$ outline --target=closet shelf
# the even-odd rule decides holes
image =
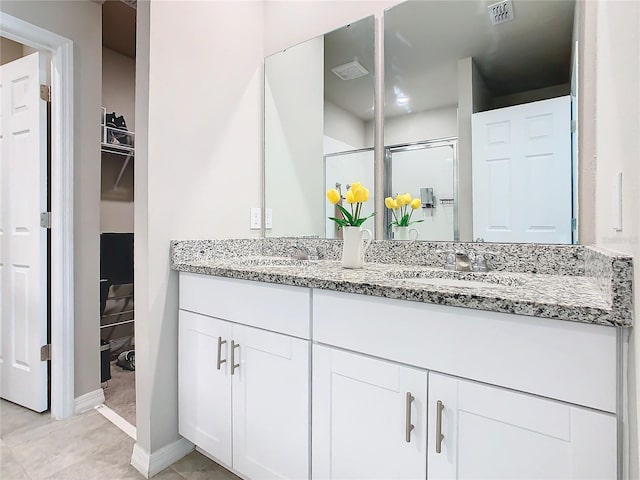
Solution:
[[[125,157],[119,173],[114,183],[114,189],[117,189],[126,169],[130,162],[134,158],[135,150],[135,132],[109,126],[106,123],[106,108],[101,106],[101,152],[109,154],[118,155]]]

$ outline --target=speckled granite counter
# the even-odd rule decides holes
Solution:
[[[464,244],[420,242],[373,242],[368,252],[364,269],[352,270],[342,268],[339,261],[341,242],[335,240],[272,238],[256,239],[193,241],[173,241],[171,245],[171,262],[173,270],[242,279],[370,295],[451,306],[550,318],[612,326],[632,326],[632,258],[590,247],[517,244]],[[452,249],[493,250],[495,260],[488,262],[492,270],[488,273],[450,272],[443,269],[445,253],[436,251]],[[292,245],[297,242],[317,250],[322,260],[315,262],[290,260],[296,254]]]

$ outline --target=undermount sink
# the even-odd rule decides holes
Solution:
[[[390,277],[418,284],[480,289],[481,288],[497,288],[522,285],[522,281],[514,276],[502,274],[490,274],[474,272],[436,271],[410,271],[394,272],[389,274]]]
[[[302,260],[286,257],[242,257],[234,260],[236,263],[247,266],[262,266],[279,267],[303,266],[311,264],[309,260]]]

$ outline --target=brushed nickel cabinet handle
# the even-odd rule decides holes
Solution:
[[[236,364],[235,361],[235,349],[240,347],[240,345],[236,343],[232,340],[231,343],[231,375],[233,375],[236,369],[240,367],[240,363]]]
[[[217,355],[217,369],[220,370],[223,363],[226,363],[226,359],[222,360],[221,357],[222,349],[222,345],[228,343],[225,341],[221,339],[223,338],[219,337],[218,336]]]
[[[437,406],[436,427],[436,453],[440,454],[442,449],[442,440],[444,439],[444,435],[442,433],[442,412],[444,408],[442,401],[438,400],[436,406]]]
[[[411,413],[412,403],[415,399],[410,392],[406,392],[406,408],[405,431],[405,439],[408,444],[411,440],[411,431],[415,428],[413,424],[411,424]]]

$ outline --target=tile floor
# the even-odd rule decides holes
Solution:
[[[136,421],[135,402],[135,372],[124,369],[116,365],[116,361],[112,361],[110,365],[111,379],[102,385],[105,397],[105,404],[131,424],[135,426]]]
[[[140,480],[144,478],[130,464],[134,441],[95,410],[60,421],[52,420],[48,413],[38,414],[0,399],[0,480]],[[154,477],[159,480],[239,480],[239,478],[199,453],[195,451]]]

